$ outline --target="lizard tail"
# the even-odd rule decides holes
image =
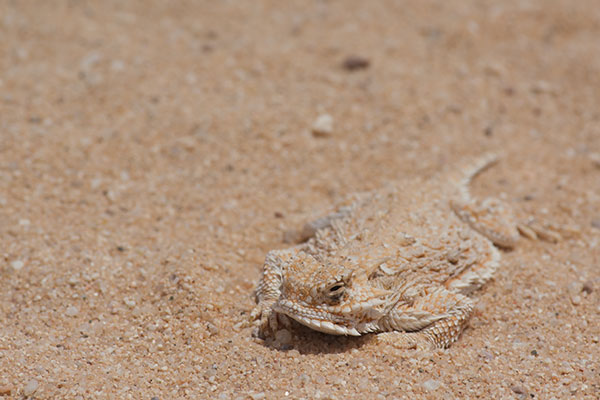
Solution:
[[[460,197],[462,201],[471,201],[471,196],[469,188],[471,183],[476,176],[499,161],[499,156],[494,153],[487,153],[480,157],[479,157],[465,165],[457,171],[456,187],[458,188]]]

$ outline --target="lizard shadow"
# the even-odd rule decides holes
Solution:
[[[293,320],[291,325],[288,329],[292,335],[291,342],[283,344],[271,337],[265,339],[263,343],[265,346],[276,350],[285,351],[295,350],[304,355],[331,354],[346,353],[354,349],[358,349],[374,340],[375,335],[364,335],[359,337],[351,336],[340,336],[327,334],[316,331],[302,325]]]

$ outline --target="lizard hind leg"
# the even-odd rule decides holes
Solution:
[[[543,226],[534,219],[530,217],[529,219],[521,223],[517,226],[519,233],[523,236],[530,239],[539,239],[553,243],[559,242],[562,238],[560,234],[554,230],[548,227]]]
[[[450,202],[451,207],[459,218],[466,223],[473,229],[489,239],[497,246],[508,248],[513,248],[519,238],[516,219],[512,209],[505,203],[495,198],[488,198],[481,200],[472,198],[469,188],[474,178],[493,165],[497,163],[499,157],[494,154],[486,154],[458,170],[451,180],[457,192]]]
[[[497,246],[507,248],[513,248],[521,235],[531,239],[540,239],[555,243],[561,239],[560,234],[537,223],[530,218],[525,222],[521,222],[521,218],[517,219],[511,207],[500,200],[495,198],[487,198],[483,200],[475,199],[471,196],[469,187],[474,178],[498,161],[498,157],[493,154],[486,154],[460,169],[452,180],[457,190],[456,195],[450,203],[451,207],[461,220],[467,223],[473,229],[489,239]]]
[[[451,207],[459,217],[473,229],[489,239],[497,246],[505,248],[513,248],[521,236],[534,240],[539,239],[550,242],[555,243],[561,240],[561,235],[554,230],[544,226],[532,218],[516,218],[511,207],[500,200],[493,198],[487,198],[481,201],[468,199],[468,201],[456,200],[451,202]]]
[[[515,216],[510,206],[498,199],[494,198],[487,198],[483,200],[464,199],[451,201],[452,208],[459,218],[468,224],[473,229],[489,239],[496,245],[501,247],[510,248],[514,247],[519,238],[518,224]]]

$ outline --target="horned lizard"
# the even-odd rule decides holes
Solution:
[[[279,324],[289,322],[289,317],[312,329],[330,334],[358,336],[369,333],[379,333],[378,338],[401,348],[445,348],[457,340],[473,309],[473,300],[468,296],[489,280],[498,267],[501,254],[497,247],[512,248],[521,234],[533,238],[538,233],[554,239],[553,234],[524,224],[520,225],[510,207],[495,198],[476,200],[470,195],[469,186],[474,177],[497,161],[496,155],[485,155],[464,167],[428,180],[416,179],[386,186],[383,190],[355,196],[331,214],[304,227],[312,236],[308,241],[288,249],[270,251],[267,255],[261,279],[256,290],[257,306],[250,315],[263,337],[278,329]]]

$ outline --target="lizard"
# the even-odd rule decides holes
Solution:
[[[508,204],[496,198],[474,199],[468,188],[475,177],[498,161],[498,155],[487,154],[449,172],[439,174],[430,179],[416,178],[386,185],[382,190],[355,195],[340,205],[335,212],[306,225],[303,231],[308,240],[290,248],[270,251],[266,256],[261,278],[255,290],[256,306],[249,316],[263,338],[276,331],[279,325],[289,326],[289,317],[314,330],[330,334],[356,336],[377,332],[379,339],[396,347],[425,349],[446,348],[458,339],[473,310],[474,302],[470,295],[491,279],[500,262],[502,249],[514,248],[521,236],[557,241],[560,235],[531,222],[519,223],[513,210]]]

